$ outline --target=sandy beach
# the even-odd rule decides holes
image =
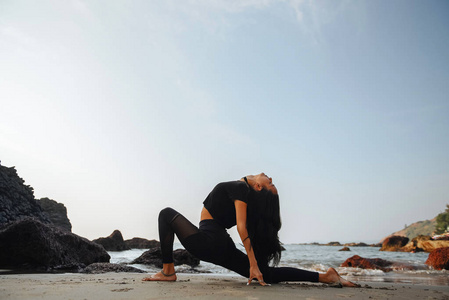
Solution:
[[[127,273],[80,274],[69,273],[71,274],[24,274],[0,275],[0,299],[140,299],[271,299],[335,299],[339,298],[360,299],[449,299],[449,288],[445,286],[431,286],[411,284],[359,282],[362,288],[333,288],[321,284],[303,283],[285,283],[264,287],[254,283],[248,287],[244,278],[233,276],[179,274],[177,282],[164,283],[160,282],[144,282],[140,281],[146,274]]]

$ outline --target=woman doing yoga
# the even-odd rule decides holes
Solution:
[[[271,178],[262,173],[257,175],[249,175],[237,181],[219,183],[206,198],[201,214],[201,220],[198,228],[180,214],[171,208],[164,208],[159,215],[159,233],[161,245],[163,269],[155,275],[142,280],[147,281],[176,281],[177,277],[175,271],[173,259],[173,243],[175,234],[186,250],[199,259],[224,267],[248,278],[248,285],[254,278],[262,285],[287,281],[303,281],[327,283],[332,285],[353,287],[357,285],[340,277],[336,270],[331,267],[325,274],[287,267],[275,267],[279,262],[281,255],[281,244],[278,237],[278,232],[281,226],[278,192]],[[226,230],[235,225],[246,251],[246,255],[237,248]]]

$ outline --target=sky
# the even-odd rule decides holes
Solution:
[[[375,242],[413,222],[430,219],[444,211],[449,201],[449,1],[357,1],[255,0],[53,1],[0,0],[0,158],[2,165],[15,167],[26,184],[33,187],[36,198],[48,197],[66,205],[74,233],[90,239],[107,236],[118,228],[126,239],[134,237],[157,239],[157,215],[165,206],[173,207],[197,225],[203,201],[217,183],[263,172],[271,176],[279,191],[283,225],[279,236],[284,243],[323,242]]]

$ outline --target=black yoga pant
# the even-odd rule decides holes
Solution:
[[[159,215],[159,231],[163,263],[173,263],[173,251],[174,233],[178,238],[187,251],[199,259],[205,261],[224,267],[237,273],[244,277],[249,278],[249,261],[246,254],[237,249],[232,239],[224,228],[214,220],[204,220],[200,222],[200,227],[198,228],[176,211],[171,208],[164,208]],[[319,273],[288,267],[270,267],[266,265],[258,265],[266,283],[276,283],[286,281],[301,281],[318,282]]]

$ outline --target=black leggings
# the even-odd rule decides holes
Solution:
[[[200,227],[198,228],[176,211],[171,208],[164,208],[159,215],[159,231],[163,263],[173,263],[173,245],[175,232],[180,241],[187,251],[199,259],[205,261],[224,267],[248,278],[250,265],[247,257],[244,253],[237,249],[232,239],[224,228],[214,220],[204,220],[200,222]],[[258,265],[266,283],[276,283],[286,281],[303,281],[318,282],[319,273],[288,267],[273,267]]]

